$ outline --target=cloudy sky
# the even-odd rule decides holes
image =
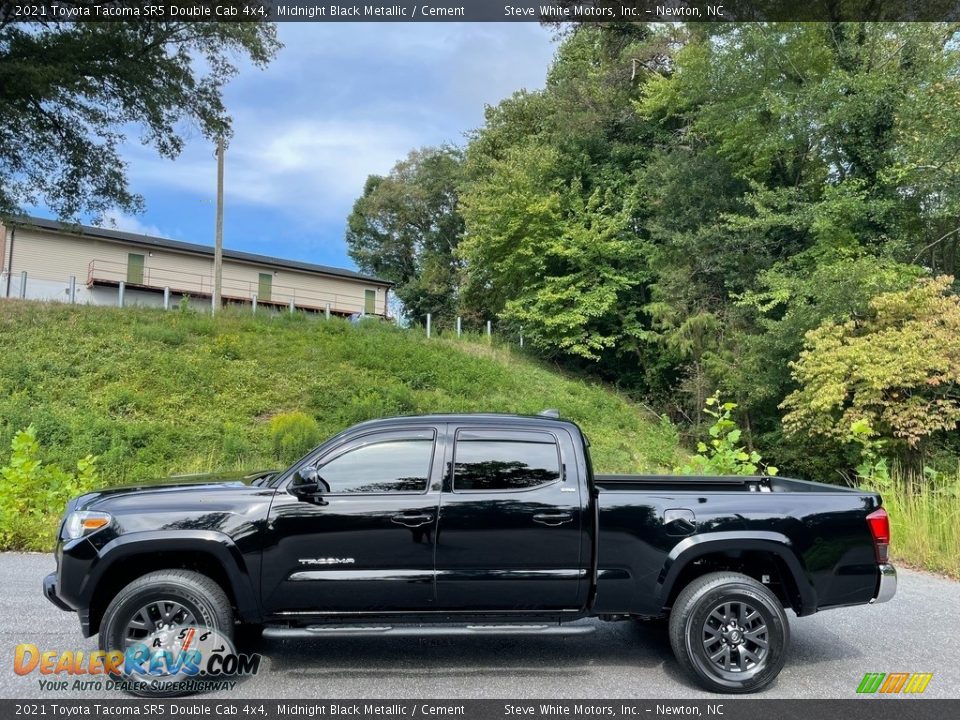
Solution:
[[[462,144],[466,132],[482,124],[484,104],[494,104],[520,88],[541,88],[554,48],[550,31],[531,23],[469,24],[339,24],[281,23],[278,30],[285,46],[266,71],[245,66],[226,90],[227,106],[234,119],[234,136],[225,158],[226,193],[224,243],[226,247],[339,266],[352,266],[343,238],[346,217],[368,174],[385,172],[412,148],[448,142]],[[159,159],[150,149],[131,143],[127,151],[133,188],[145,198],[147,211],[139,217],[113,216],[117,228],[212,245],[215,216],[216,164],[212,147],[196,133],[176,162]]]

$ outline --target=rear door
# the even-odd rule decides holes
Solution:
[[[269,517],[269,542],[263,553],[262,586],[264,605],[268,613],[299,614],[423,610],[434,608],[434,553],[440,484],[438,480],[443,459],[437,451],[437,427],[371,431],[348,440],[323,456],[310,460],[330,489],[317,503],[301,500],[281,489],[274,498]]]
[[[573,609],[579,605],[581,586],[587,575],[581,549],[583,515],[580,491],[569,436],[523,427],[477,427],[456,428],[441,501],[436,558],[438,608],[443,610],[518,611]]]

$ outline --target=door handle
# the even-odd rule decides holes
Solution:
[[[534,522],[550,526],[557,526],[572,520],[572,513],[540,513],[534,515],[533,518]]]
[[[407,527],[416,527],[424,525],[432,521],[434,515],[425,513],[420,513],[418,514],[399,514],[392,517],[391,520],[394,523],[406,526]]]

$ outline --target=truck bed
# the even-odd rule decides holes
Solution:
[[[661,615],[671,600],[666,587],[675,558],[688,551],[695,553],[711,544],[724,559],[735,563],[744,553],[772,551],[783,555],[784,563],[796,560],[795,573],[803,579],[792,584],[790,594],[803,595],[794,607],[798,614],[807,614],[826,607],[866,603],[873,597],[879,576],[866,515],[882,504],[878,493],[789,478],[747,476],[599,475],[594,477],[598,534],[598,573],[597,612],[617,611],[626,606],[637,615]],[[769,572],[772,582],[785,575],[785,563]]]
[[[678,491],[727,492],[823,493],[851,493],[860,494],[861,490],[791,478],[771,476],[703,476],[610,474],[594,476],[594,484],[599,490],[620,491],[634,490],[648,492]]]

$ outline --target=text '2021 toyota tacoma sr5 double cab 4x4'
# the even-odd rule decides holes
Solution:
[[[771,683],[783,666],[789,638],[787,607],[802,617],[828,608],[887,601],[895,593],[896,572],[887,559],[889,532],[886,514],[876,493],[778,477],[594,476],[587,441],[577,425],[550,413],[541,416],[443,415],[383,419],[357,425],[328,440],[286,470],[235,481],[119,488],[86,494],[69,503],[56,548],[57,570],[44,580],[45,595],[59,607],[77,612],[85,637],[99,632],[101,650],[124,650],[157,625],[200,624],[226,635],[264,627],[267,637],[328,637],[340,635],[580,633],[594,629],[590,616],[605,620],[669,618],[669,640],[680,664],[700,685],[719,692],[750,692]]]

